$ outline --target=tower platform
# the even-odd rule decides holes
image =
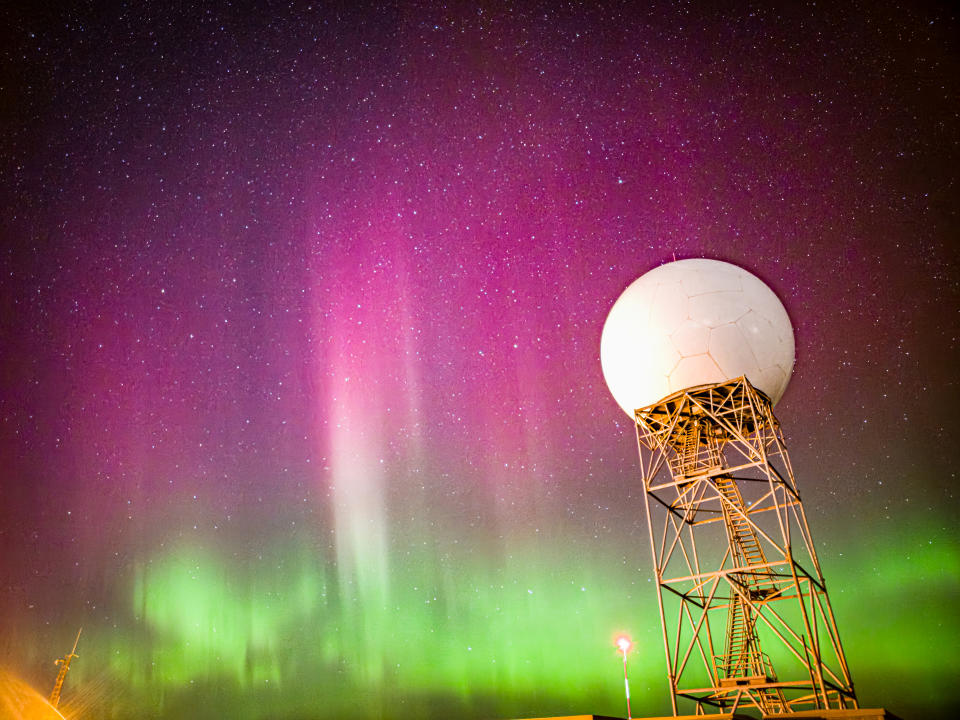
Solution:
[[[719,714],[707,716],[701,715],[665,716],[648,717],[634,716],[633,720],[704,720],[704,718],[716,718],[720,720],[755,720],[757,719],[738,713],[733,714]],[[519,720],[627,720],[618,716],[588,715],[574,715],[572,716],[555,716],[549,717],[516,719]]]
[[[899,717],[882,708],[859,708],[855,709],[832,709],[799,711],[786,715],[763,715],[764,720],[775,718],[781,719],[786,718],[794,718],[805,720],[901,720]]]
[[[763,720],[850,720],[901,720],[899,717],[882,708],[861,708],[857,709],[834,709],[802,711],[785,714],[763,715]],[[756,720],[756,716],[740,713],[731,714],[686,715],[678,716],[634,716],[633,720]],[[586,714],[582,715],[559,716],[518,719],[516,720],[626,720],[621,717]]]

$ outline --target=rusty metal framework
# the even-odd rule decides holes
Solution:
[[[804,710],[858,708],[845,656],[781,430],[768,398],[743,377],[726,382],[689,388],[635,412],[646,507],[673,712],[677,716],[679,700],[693,701],[697,715],[755,707],[767,716]]]

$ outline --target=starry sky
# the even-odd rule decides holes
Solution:
[[[599,339],[606,312],[632,279],[673,258],[708,257],[733,262],[762,278],[782,299],[795,325],[798,361],[778,409],[862,704],[917,717],[953,717],[960,636],[960,534],[956,526],[960,276],[956,201],[959,134],[957,16],[946,3],[729,3],[723,11],[692,3],[277,3],[14,3],[0,11],[0,664],[46,694],[80,625],[84,632],[62,698],[74,718],[486,718],[624,711],[616,632],[629,632],[638,644],[630,658],[634,714],[670,711],[633,429],[600,376]]]

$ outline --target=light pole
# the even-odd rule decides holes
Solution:
[[[628,720],[632,720],[630,704],[630,695],[627,671],[627,652],[632,648],[632,642],[629,637],[625,635],[621,635],[616,640],[616,646],[622,654],[623,661],[626,703]]]

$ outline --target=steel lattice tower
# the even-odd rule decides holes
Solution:
[[[678,714],[678,698],[695,702],[696,712],[727,712],[752,706],[769,715],[815,708],[856,708],[857,701],[816,553],[780,427],[767,397],[743,378],[684,389],[635,412],[636,425],[673,713]]]

